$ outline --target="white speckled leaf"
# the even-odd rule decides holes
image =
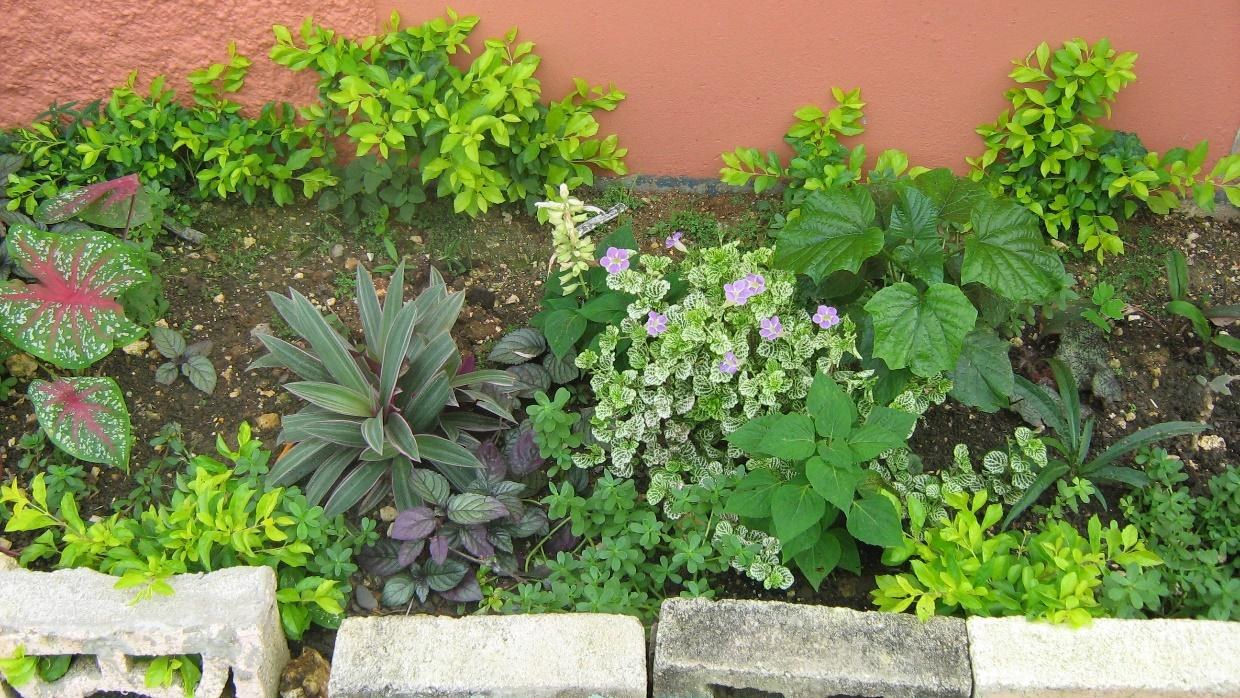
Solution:
[[[15,226],[7,237],[9,256],[38,281],[31,284],[12,283],[0,291],[0,333],[27,352],[62,368],[85,368],[107,355],[115,346],[125,344],[140,336],[143,329],[127,319],[117,297],[132,285],[148,281],[151,277],[142,259],[117,238],[98,231],[59,234],[40,231],[30,226]]]
[[[31,382],[27,394],[34,407],[40,426],[56,445],[74,457],[90,462],[108,464],[127,469],[130,452],[130,419],[121,389],[113,379],[102,377],[66,377],[53,382],[37,380]]]

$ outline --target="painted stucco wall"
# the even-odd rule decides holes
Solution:
[[[1229,149],[1240,123],[1240,3],[1236,0],[1182,0],[1175,2],[1048,0],[1038,3],[996,3],[991,0],[816,0],[676,2],[649,0],[454,0],[454,9],[483,17],[474,37],[498,36],[513,25],[538,46],[545,95],[559,97],[577,75],[594,82],[613,82],[630,95],[616,112],[602,116],[605,129],[619,133],[634,173],[715,177],[719,153],[739,145],[777,147],[794,109],[809,102],[830,106],[830,86],[861,87],[867,106],[867,133],[860,137],[872,154],[893,146],[907,151],[914,163],[964,168],[963,157],[981,151],[974,128],[1002,110],[1010,62],[1046,40],[1055,45],[1070,37],[1109,38],[1118,49],[1138,51],[1137,81],[1120,93],[1113,126],[1139,132],[1150,148],[1163,149],[1210,139],[1215,157]],[[236,0],[229,2],[102,0],[85,4],[63,0],[0,0],[6,6],[0,36],[7,58],[0,62],[0,122],[11,125],[30,118],[52,100],[101,95],[133,66],[178,78],[190,69],[221,58],[230,38],[256,61],[246,92],[253,103],[275,98],[306,102],[313,95],[312,78],[293,75],[266,60],[272,22],[298,24],[307,13],[351,36],[370,32],[396,8],[408,22],[427,20],[443,7],[423,0]]]
[[[84,0],[0,0],[0,127],[26,124],[54,101],[106,99],[112,87],[123,84],[131,70],[139,69],[139,88],[144,92],[151,76],[167,74],[167,85],[185,97],[190,91],[184,77],[190,72],[226,60],[230,40],[254,63],[239,101],[253,106],[269,101],[312,102],[316,97],[314,74],[294,73],[266,58],[274,40],[271,30],[273,23],[298,27],[309,14],[345,34],[357,36],[373,33],[377,24],[372,0]]]

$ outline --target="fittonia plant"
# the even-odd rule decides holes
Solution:
[[[27,394],[33,406],[40,425],[52,441],[65,452],[81,460],[127,468],[130,452],[130,419],[121,390],[114,380],[104,377],[65,377],[52,382],[38,380],[31,382]]]
[[[132,286],[150,281],[151,277],[143,258],[123,242],[108,234],[95,231],[60,233],[43,232],[27,225],[18,225],[11,229],[6,241],[9,254],[36,282],[29,284],[13,280],[0,290],[0,333],[23,350],[60,368],[73,369],[86,368],[111,352],[115,346],[127,344],[142,335],[143,329],[126,318],[118,297]]]

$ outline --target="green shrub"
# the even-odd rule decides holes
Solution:
[[[68,188],[137,173],[148,186],[192,187],[199,197],[222,197],[238,192],[248,203],[256,201],[260,192],[269,192],[277,205],[293,201],[295,184],[306,198],[337,181],[318,161],[328,153],[325,135],[310,124],[297,124],[292,105],[268,103],[257,118],[245,117],[230,96],[242,88],[250,63],[230,45],[228,61],[189,74],[194,106],[183,106],[161,76],[153,78],[144,96],[137,88],[137,72],[130,73],[127,83],[114,89],[106,103],[94,102],[80,109],[53,106],[39,121],[10,133],[9,149],[25,158],[22,169],[10,177],[5,188],[9,209],[33,214],[40,202]]]
[[[991,535],[987,532],[1004,516],[1001,505],[988,505],[985,491],[971,496],[960,492],[946,496],[954,513],[948,520],[923,529],[925,511],[915,506],[911,517],[912,534],[905,537],[904,546],[887,550],[883,562],[893,565],[909,561],[913,572],[876,577],[878,588],[871,592],[875,605],[882,611],[902,612],[913,605],[922,621],[936,615],[1001,616],[1018,615],[1076,626],[1086,625],[1094,617],[1106,616],[1106,609],[1096,594],[1112,564],[1146,567],[1161,564],[1160,558],[1146,548],[1134,526],[1120,527],[1114,521],[1104,528],[1096,515],[1089,520],[1087,536],[1083,536],[1066,521],[1044,520],[1036,530],[1028,532],[1002,531]]]
[[[832,94],[838,105],[827,112],[816,106],[807,105],[794,112],[795,122],[784,135],[784,141],[792,147],[794,155],[785,166],[777,153],[770,151],[764,155],[756,148],[738,148],[721,156],[725,166],[720,171],[720,178],[724,183],[736,186],[752,185],[755,193],[759,194],[779,184],[783,185],[784,214],[791,215],[811,191],[824,191],[860,182],[867,151],[862,143],[851,149],[840,143],[840,138],[860,135],[864,130],[863,107],[859,88],[849,91],[833,86]],[[921,167],[909,167],[908,158],[902,151],[892,149],[880,153],[868,181],[879,182],[906,174],[913,177],[926,170]],[[776,216],[775,225],[782,225],[784,215]]]
[[[1240,470],[1230,466],[1208,480],[1207,493],[1194,497],[1184,484],[1188,476],[1184,472],[1184,463],[1161,449],[1149,449],[1139,454],[1138,459],[1151,481],[1149,486],[1132,492],[1120,500],[1120,508],[1127,520],[1140,529],[1154,551],[1164,559],[1165,566],[1147,570],[1129,568],[1108,582],[1106,599],[1116,605],[1118,615],[1129,617],[1149,615],[1240,620]]]
[[[1100,262],[1106,254],[1120,254],[1124,250],[1117,219],[1129,219],[1141,206],[1160,214],[1178,206],[1179,198],[1190,193],[1203,208],[1212,209],[1216,187],[1222,187],[1231,201],[1240,205],[1240,156],[1222,157],[1207,176],[1202,169],[1209,145],[1204,140],[1190,151],[1179,147],[1162,155],[1146,151],[1136,134],[1114,132],[1096,123],[1111,116],[1111,105],[1119,91],[1137,78],[1133,69],[1138,54],[1116,51],[1105,38],[1092,45],[1077,37],[1053,52],[1044,41],[1022,61],[1018,60],[1009,76],[1019,84],[1004,95],[1013,104],[995,122],[978,127],[987,150],[978,158],[968,158],[975,179],[985,180],[992,191],[1008,194],[1041,218],[1048,233],[1057,238],[1062,231],[1077,230],[1077,242],[1085,252],[1095,251]]]
[[[409,223],[416,207],[430,194],[452,198],[455,211],[475,215],[503,202],[526,201],[529,207],[546,192],[566,183],[570,188],[593,183],[593,166],[624,175],[624,153],[615,135],[596,139],[599,127],[592,112],[613,110],[625,96],[619,90],[592,87],[578,78],[572,93],[547,105],[540,102],[542,85],[534,76],[540,63],[531,42],[516,43],[515,28],[502,39],[485,40],[483,51],[463,70],[451,62],[479,21],[475,16],[460,17],[449,9],[447,19],[439,18],[401,30],[394,12],[384,34],[352,40],[307,20],[300,29],[300,46],[287,27],[276,25],[272,61],[296,71],[309,69],[318,72],[321,103],[302,111],[310,124],[331,137],[348,136],[360,158],[344,172],[344,189],[326,193],[319,202],[326,209],[340,207],[349,223],[368,217],[382,227],[391,219]]]

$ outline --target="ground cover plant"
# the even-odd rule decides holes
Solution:
[[[247,563],[274,567],[285,634],[310,646],[330,647],[330,631],[345,614],[587,611],[631,614],[653,622],[665,597],[767,598],[932,615],[1016,615],[1078,626],[1102,616],[1236,618],[1238,404],[1225,399],[1239,367],[1233,346],[1237,224],[1155,214],[1191,188],[1227,185],[1231,163],[1203,177],[1204,150],[1150,156],[1129,135],[1108,133],[1097,121],[1131,70],[1131,59],[1100,44],[1040,50],[1017,69],[1046,105],[1022,88],[973,179],[911,165],[900,151],[885,151],[869,167],[864,146],[844,144],[863,133],[860,91],[835,91],[835,109],[801,108],[786,136],[793,158],[741,148],[724,156],[723,180],[762,193],[709,196],[591,188],[595,171],[622,173],[623,147],[598,135],[594,112],[615,107],[623,95],[578,84],[564,100],[543,104],[532,46],[510,34],[461,60],[477,18],[452,15],[354,40],[307,21],[298,33],[277,26],[273,61],[319,74],[319,102],[296,114],[285,104],[246,117],[231,99],[249,65],[241,55],[191,76],[192,106],[178,104],[159,82],[145,97],[123,87],[104,105],[64,106],[0,140],[7,280],[0,290],[3,377],[0,387],[0,552],[37,569],[89,566],[112,574],[139,599],[168,591],[168,576]],[[1140,242],[1104,266],[1043,236],[1082,230],[1081,249],[1117,251],[1110,235]],[[65,659],[0,658],[6,677],[55,676]],[[149,686],[194,676],[192,657],[149,663]],[[199,243],[169,230],[168,219],[203,230]],[[1067,130],[1081,147],[1066,155],[1052,133]],[[361,155],[344,165],[331,159],[341,141]],[[1118,392],[1093,389],[1105,368]]]

